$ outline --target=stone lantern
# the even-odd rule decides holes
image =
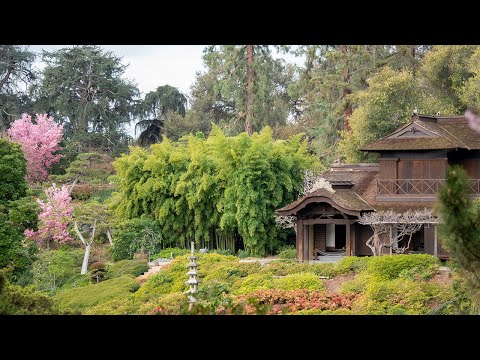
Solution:
[[[187,290],[189,301],[189,310],[192,310],[193,304],[197,302],[194,295],[197,291],[197,286],[199,282],[197,276],[197,271],[196,269],[197,265],[195,261],[197,256],[194,256],[194,242],[191,242],[191,254],[189,258],[190,261],[187,267],[190,270],[186,273],[189,277],[189,280],[184,283],[189,285],[189,290]]]

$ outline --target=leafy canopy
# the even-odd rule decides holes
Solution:
[[[114,162],[119,182],[119,192],[115,194],[114,206],[117,216],[124,219],[144,217],[157,220],[161,226],[161,234],[166,244],[187,247],[190,240],[203,243],[211,248],[218,235],[241,236],[246,248],[256,255],[264,254],[266,250],[276,247],[280,230],[276,225],[274,218],[274,210],[294,200],[303,186],[303,170],[311,167],[314,161],[307,151],[307,144],[301,140],[302,134],[293,136],[287,140],[273,140],[271,129],[267,127],[250,137],[245,133],[232,137],[225,136],[219,127],[214,126],[207,139],[190,135],[183,141],[173,142],[166,138],[159,144],[151,145],[151,151],[131,146],[129,155],[123,155]]]

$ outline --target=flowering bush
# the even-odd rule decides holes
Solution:
[[[25,230],[24,235],[40,244],[46,244],[47,248],[48,248],[51,241],[56,241],[59,243],[64,243],[72,240],[67,230],[68,222],[72,220],[72,215],[73,209],[70,204],[71,200],[66,184],[59,188],[53,183],[50,188],[46,189],[45,193],[47,197],[47,201],[45,202],[39,199],[37,201],[40,206],[42,211],[38,217],[39,220],[38,231],[34,231],[30,229]]]
[[[53,118],[45,114],[36,114],[36,124],[33,123],[30,115],[24,113],[21,118],[13,122],[8,132],[10,140],[21,144],[27,163],[27,181],[34,182],[45,181],[48,176],[47,170],[54,164],[58,162],[62,156],[61,154],[55,154],[53,153],[61,149],[58,145],[63,137],[63,125],[58,125],[54,123]]]

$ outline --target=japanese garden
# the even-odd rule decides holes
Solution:
[[[480,45],[214,45],[201,48],[202,70],[196,71],[186,92],[152,72],[154,87],[146,92],[128,70],[135,65],[105,46],[80,45],[39,49],[33,46],[0,45],[0,315],[441,315],[480,314]],[[139,51],[144,45],[135,45],[131,51]],[[157,50],[168,56],[168,48]]]

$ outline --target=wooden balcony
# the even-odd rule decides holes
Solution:
[[[382,201],[436,201],[437,194],[441,186],[445,183],[445,179],[382,179],[377,181],[376,185],[377,191],[377,200]],[[480,195],[480,179],[470,179],[470,194],[476,196]]]

